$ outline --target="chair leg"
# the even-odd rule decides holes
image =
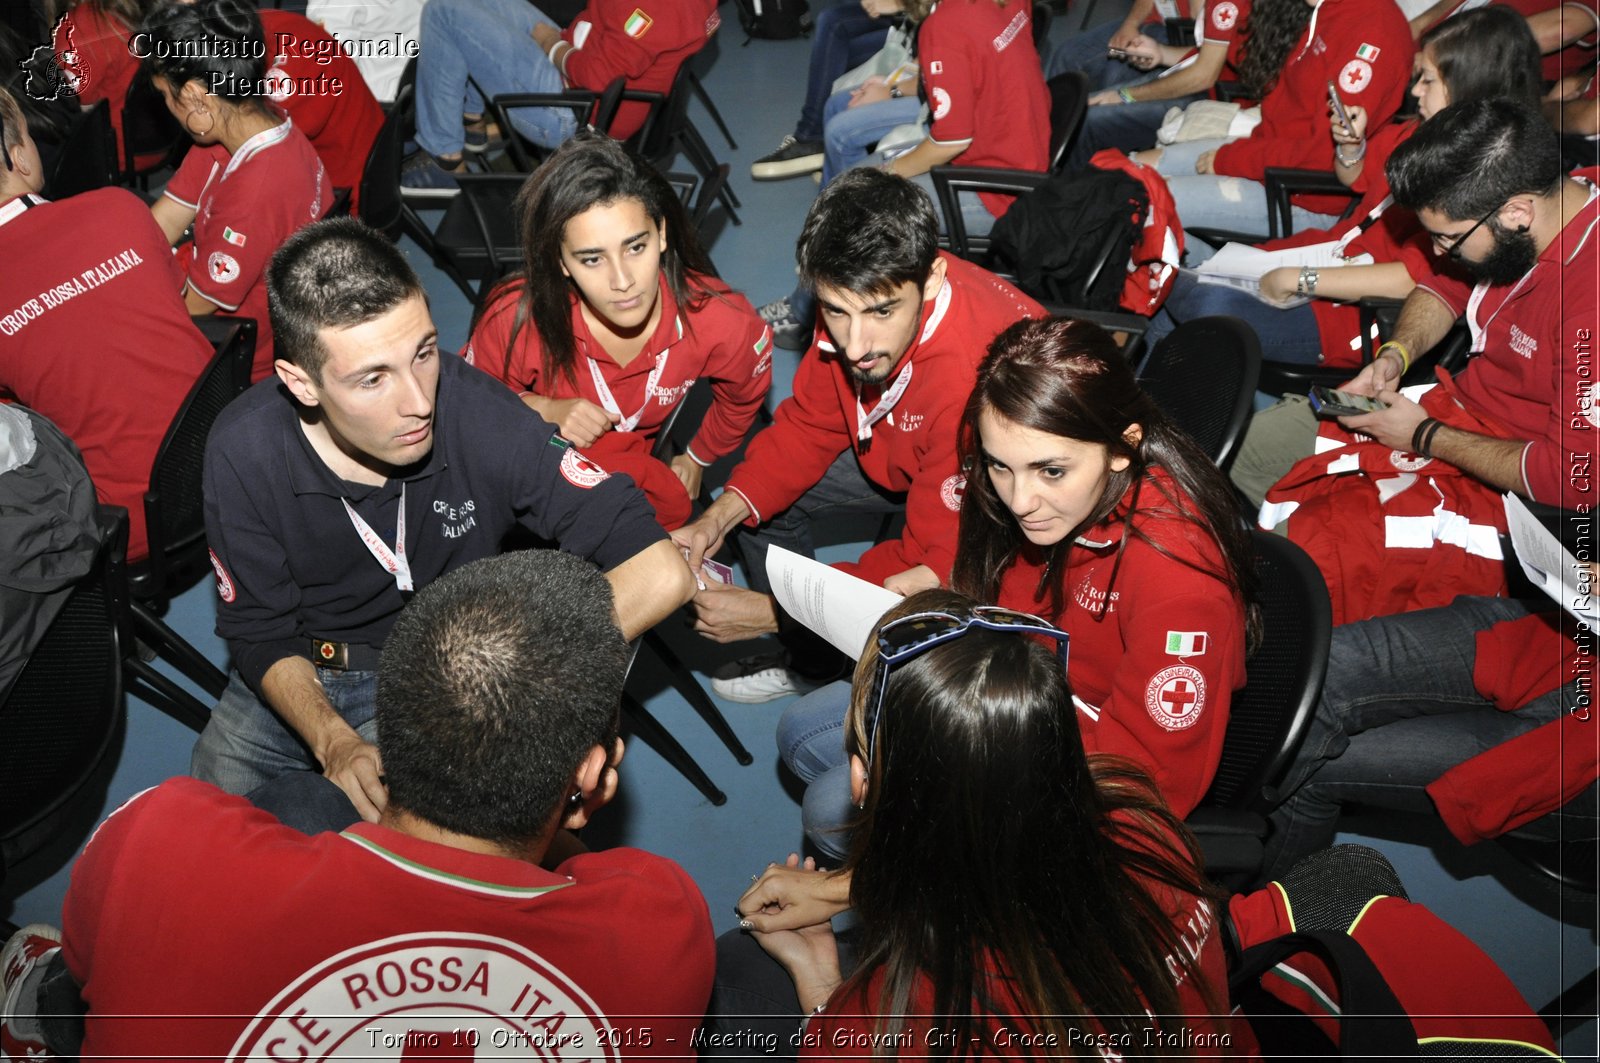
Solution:
[[[622,697],[622,712],[630,719],[635,734],[653,748],[701,792],[713,805],[720,806],[727,802],[727,796],[711,780],[682,746],[638,700],[625,692]]]
[[[686,121],[681,136],[680,145],[699,171],[703,179],[707,179],[716,172],[719,164],[702,136],[691,122]],[[738,224],[734,209],[743,205],[728,183],[724,185],[718,196]]]
[[[644,633],[644,641],[669,670],[673,686],[696,710],[711,729],[722,741],[740,765],[753,764],[753,756],[743,745],[717,706],[708,696],[698,681],[661,637],[654,630]]]
[[[1551,1001],[1539,1009],[1539,1014],[1551,1031],[1558,1045],[1564,1036],[1584,1024],[1593,1020],[1600,997],[1600,971],[1592,970],[1585,975]]]
[[[210,710],[168,677],[135,656],[130,656],[124,663],[124,674],[129,677],[128,692],[136,694],[179,722],[197,731],[203,730],[210,716]]]
[[[136,635],[154,649],[157,654],[214,697],[220,697],[227,686],[227,676],[144,604],[138,601],[131,601],[130,606]]]
[[[690,86],[725,139],[729,146],[730,150],[737,150],[737,145],[719,111],[710,97],[697,75],[691,70],[688,76]]]

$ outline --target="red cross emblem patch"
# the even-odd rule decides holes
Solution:
[[[1205,703],[1205,678],[1199,670],[1186,665],[1176,665],[1157,672],[1150,680],[1145,695],[1146,710],[1158,725],[1168,730],[1184,730],[1194,725],[1202,714]]]
[[[1367,61],[1357,58],[1349,61],[1342,69],[1338,80],[1340,88],[1352,94],[1358,93],[1365,89],[1372,80],[1373,72],[1371,65]]]

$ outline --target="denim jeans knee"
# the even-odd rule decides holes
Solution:
[[[190,774],[234,794],[244,794],[289,771],[317,770],[318,766],[309,748],[283,721],[252,692],[237,671],[231,673],[227,687],[192,752]],[[373,672],[339,672],[327,669],[317,669],[318,680],[333,709],[369,742],[375,735],[374,715],[377,673]]]

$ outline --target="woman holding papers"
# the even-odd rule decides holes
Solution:
[[[1072,683],[1088,750],[1125,755],[1153,777],[1164,799],[1180,817],[1195,807],[1216,773],[1232,692],[1244,683],[1247,617],[1253,570],[1248,539],[1230,489],[1214,464],[1177,430],[1143,393],[1109,335],[1093,324],[1048,318],[1020,322],[998,335],[981,365],[961,425],[960,446],[967,471],[953,584],[978,599],[1049,617],[1073,636]],[[842,736],[848,689],[835,683],[792,704],[778,724],[782,759],[809,785],[802,810],[808,835],[825,853],[843,854],[852,810]]]
[[[1096,1057],[1093,1046],[1121,1048],[1128,1055],[1233,1055],[1238,1036],[1221,1003],[1226,969],[1214,902],[1202,880],[1194,841],[1142,771],[1121,758],[1087,755],[1064,668],[1068,634],[1038,618],[983,606],[963,595],[936,590],[917,593],[887,614],[860,659],[843,729],[843,751],[859,821],[845,866],[834,874],[797,866],[772,868],[739,902],[745,925],[792,978],[796,1011],[811,1014],[798,1043],[801,1057],[870,1055],[877,1035],[904,1057]],[[780,1003],[789,986],[744,982],[714,996],[712,1008],[735,1025]],[[741,972],[783,980],[752,956],[747,940],[735,937],[718,948],[739,950],[736,964],[719,954],[719,980]],[[828,918],[850,907],[860,920],[853,961],[842,966]],[[768,905],[770,886],[807,899],[799,906]]]
[[[746,300],[718,279],[674,191],[645,163],[602,134],[581,133],[558,149],[534,174],[519,196],[525,267],[491,294],[487,307],[475,324],[462,356],[523,394],[523,400],[608,471],[627,473],[645,491],[664,527],[673,528],[687,520],[705,468],[741,444],[770,384],[771,334]],[[685,453],[664,464],[650,455],[655,439],[696,379],[709,378],[715,398]]]
[[[1329,228],[1310,229],[1260,246],[1273,257],[1230,243],[1197,274],[1181,274],[1162,310],[1154,318],[1146,340],[1153,345],[1184,320],[1213,315],[1239,316],[1255,328],[1268,359],[1354,368],[1361,363],[1360,315],[1355,303],[1366,296],[1404,298],[1418,279],[1441,266],[1412,211],[1392,206],[1384,167],[1390,154],[1422,123],[1450,104],[1495,95],[1509,95],[1537,104],[1540,90],[1538,49],[1524,19],[1506,6],[1495,5],[1464,12],[1423,35],[1413,96],[1417,99],[1417,119],[1371,127],[1367,111],[1356,104],[1347,107],[1348,129],[1336,113],[1329,121],[1338,178],[1361,197],[1348,219]],[[1248,277],[1259,277],[1259,293],[1201,280],[1215,267],[1253,289]],[[1224,263],[1246,255],[1256,264],[1240,261],[1238,270]],[[1272,265],[1286,256],[1304,264]]]

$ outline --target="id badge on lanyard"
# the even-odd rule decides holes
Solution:
[[[406,522],[405,485],[402,481],[399,501],[395,547],[392,551],[383,540],[357,512],[348,500],[342,500],[348,516],[365,546],[382,567],[394,577],[398,589],[402,592],[410,592],[414,590],[411,571],[406,554]]]

